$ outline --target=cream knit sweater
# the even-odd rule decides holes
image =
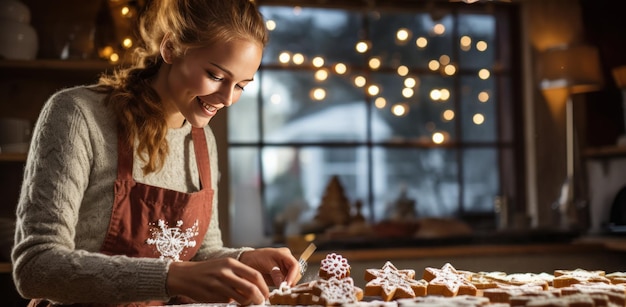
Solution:
[[[152,300],[168,300],[166,289],[166,278],[170,262],[157,259],[108,256],[98,253],[106,233],[112,208],[114,184],[117,173],[117,141],[116,126],[113,113],[103,105],[103,95],[91,91],[87,85],[59,91],[44,106],[35,126],[17,210],[16,240],[12,255],[14,278],[18,291],[26,298],[45,298],[57,303],[100,302],[113,303]],[[133,176],[139,182],[184,192],[193,192],[199,190],[199,179],[190,131],[192,127],[187,123],[181,128],[169,130],[167,136],[170,152],[161,171],[143,177],[141,169],[142,164],[135,154]],[[224,248],[218,226],[217,196],[215,192],[211,225],[194,260],[224,257],[235,257],[248,248],[234,249]],[[218,170],[216,144],[211,128],[205,127],[211,162],[212,186],[217,192]]]

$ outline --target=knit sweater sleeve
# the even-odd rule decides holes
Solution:
[[[94,142],[100,141],[94,135],[96,128],[93,119],[87,115],[83,107],[89,103],[101,103],[90,96],[83,91],[79,96],[64,91],[55,95],[44,105],[34,129],[32,143],[27,159],[21,193],[16,213],[17,224],[12,259],[14,267],[13,276],[17,288],[21,295],[28,298],[45,298],[59,303],[98,302],[117,303],[150,300],[167,300],[166,279],[169,262],[147,258],[131,258],[123,256],[109,256],[96,252],[77,249],[75,245],[76,228],[85,191],[89,187],[94,160]]]

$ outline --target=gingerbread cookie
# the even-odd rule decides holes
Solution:
[[[483,296],[488,298],[493,303],[510,303],[510,298],[517,296],[559,296],[560,292],[549,292],[544,289],[541,285],[523,285],[519,286],[511,285],[501,285],[500,287],[496,288],[485,289],[481,292]]]
[[[313,294],[313,282],[299,284],[291,288],[286,282],[282,282],[279,287],[270,292],[269,299],[270,304],[275,305],[288,305],[293,306],[300,305],[304,306],[313,305],[320,305],[320,298]]]
[[[582,283],[578,284],[572,284],[571,286],[567,287],[560,288],[563,295],[568,295],[580,293],[591,294],[602,294],[607,295],[610,301],[615,304],[619,306],[626,306],[626,284],[618,284],[596,283]]]
[[[423,278],[428,282],[427,293],[429,295],[455,296],[460,295],[477,295],[477,288],[470,282],[471,274],[467,272],[457,271],[451,264],[447,263],[440,269],[428,267],[424,270]]]
[[[597,306],[596,301],[592,296],[584,294],[575,294],[577,295],[572,295],[557,297],[535,297],[527,302],[526,301],[525,307],[551,307],[555,306],[572,307],[593,307]],[[602,301],[599,297],[597,301]],[[607,306],[605,305],[597,305],[600,306]]]
[[[332,277],[339,279],[345,278],[350,276],[350,270],[351,268],[346,258],[342,256],[335,253],[329,253],[321,262],[319,273],[319,277],[323,279],[329,279]]]
[[[424,307],[476,307],[489,305],[491,307],[495,307],[491,305],[488,298],[476,296],[468,295],[460,295],[452,297],[436,296],[432,296],[418,297],[407,299],[403,299],[397,300],[399,307],[419,306]]]
[[[381,269],[366,269],[365,276],[367,283],[364,291],[366,296],[381,296],[383,301],[389,301],[401,298],[412,298],[418,296],[426,296],[428,283],[424,280],[414,280],[415,271],[411,269],[403,270],[398,270],[391,262],[387,261]]]
[[[339,279],[333,276],[328,279],[320,279],[316,280],[312,283],[313,289],[313,294],[319,297],[321,305],[330,306],[338,306],[355,303],[359,301],[363,298],[363,290],[355,286],[352,278],[348,277]]]
[[[626,282],[626,272],[613,272],[609,274],[607,274],[604,276],[610,280],[612,284],[625,284]]]
[[[591,271],[580,269],[574,270],[555,270],[553,282],[553,286],[557,288],[566,287],[575,284],[592,282],[593,283],[599,282],[602,283],[612,283],[609,279],[604,276],[606,272],[599,270],[595,271]]]

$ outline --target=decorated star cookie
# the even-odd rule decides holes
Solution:
[[[423,278],[428,281],[427,292],[428,295],[440,295],[450,297],[450,296],[465,295],[477,295],[477,288],[471,282],[471,273],[467,272],[457,271],[451,264],[447,263],[440,269],[429,267],[425,268]]]
[[[424,280],[414,280],[415,271],[410,269],[406,270],[398,270],[391,262],[387,261],[381,269],[366,269],[365,276],[367,283],[364,291],[366,296],[381,296],[384,301],[389,301],[401,298],[412,298],[418,296],[425,296],[428,283]]]
[[[553,286],[557,288],[566,287],[575,284],[592,282],[593,283],[599,282],[602,283],[612,283],[609,279],[605,277],[605,272],[600,270],[594,271],[590,271],[582,269],[576,269],[574,270],[555,270],[553,282]]]
[[[350,270],[351,268],[346,258],[342,256],[335,253],[329,253],[321,262],[319,273],[319,277],[323,279],[329,279],[332,277],[339,279],[345,278],[350,276]]]

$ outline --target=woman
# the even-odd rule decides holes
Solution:
[[[55,303],[96,306],[129,304],[133,306],[162,305],[175,298],[187,302],[236,302],[243,305],[264,303],[269,294],[268,286],[284,280],[293,286],[300,276],[298,262],[286,248],[232,249],[223,247],[217,219],[217,155],[214,136],[207,125],[218,110],[236,102],[247,84],[251,82],[260,64],[267,36],[263,20],[255,6],[247,0],[159,0],[149,5],[141,19],[140,28],[143,45],[136,50],[136,60],[131,67],[103,77],[97,85],[83,86],[62,90],[51,97],[42,110],[34,131],[17,212],[16,242],[12,254],[17,290],[35,306],[47,306]],[[274,269],[281,276],[273,282],[270,274]]]

